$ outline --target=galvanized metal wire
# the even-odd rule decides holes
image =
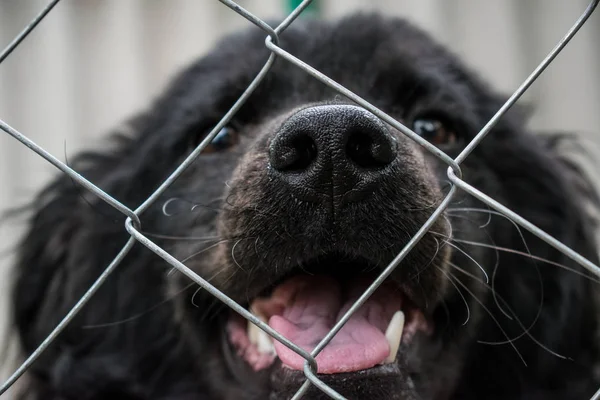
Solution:
[[[292,399],[301,399],[312,384],[335,400],[345,398],[318,378],[316,357],[328,344],[359,307],[363,305],[421,239],[441,215],[459,190],[469,193],[558,250],[600,278],[600,267],[576,252],[525,219],[463,180],[460,166],[470,154],[489,133],[502,116],[511,108],[577,33],[593,13],[600,0],[592,0],[568,32],[457,157],[452,158],[422,138],[410,129],[373,105],[280,47],[278,37],[312,1],[304,0],[278,27],[272,27],[264,21],[230,0],[218,0],[223,4],[263,30],[266,34],[265,45],[271,53],[261,70],[236,102],[195,149],[158,188],[135,210],[130,209],[49,153],[0,118],[0,128],[66,174],[76,182],[123,214],[126,231],[130,234],[130,238],[118,254],[76,304],[38,347],[0,387],[0,396],[6,392],[53,342],[121,262],[137,241],[145,246],[243,317],[305,359],[304,372],[306,380]],[[147,237],[141,231],[141,216],[176,179],[188,168],[223,127],[227,124],[265,77],[277,57],[281,58],[337,91],[371,112],[416,142],[448,166],[448,177],[452,185],[446,197],[425,223],[395,258],[362,294],[311,353],[306,352],[213,286]],[[11,53],[48,14],[60,0],[52,0],[28,25],[0,54],[1,64]],[[591,399],[600,400],[600,389]]]

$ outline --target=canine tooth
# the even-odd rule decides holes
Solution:
[[[251,343],[256,345],[258,344],[258,340],[259,334],[263,331],[250,321],[247,321],[247,335]],[[250,312],[252,312],[258,319],[264,323],[266,323],[266,317],[260,313],[253,309],[253,307],[250,307]]]
[[[256,345],[258,342],[258,332],[261,330],[255,324],[248,320],[247,325],[247,335],[251,343]]]
[[[257,346],[260,353],[267,354],[274,354],[276,353],[275,348],[273,342],[271,338],[268,334],[263,331],[259,329],[260,333],[258,337],[258,342]]]
[[[248,321],[247,334],[250,342],[255,345],[260,353],[267,354],[275,354],[275,349],[271,337],[252,322]],[[264,322],[265,322],[264,318],[258,317]]]
[[[394,362],[399,348],[404,326],[405,320],[405,316],[403,312],[399,309],[393,316],[386,330],[385,336],[387,340],[390,347],[390,352],[388,356],[384,361],[384,364],[386,364]]]

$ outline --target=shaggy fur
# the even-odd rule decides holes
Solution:
[[[304,110],[328,104],[350,111],[348,100],[280,59],[231,123],[229,143],[214,143],[142,217],[142,232],[243,306],[289,275],[320,272],[371,276],[385,268],[437,206],[449,188],[445,165],[391,127],[384,128],[393,141],[394,160],[359,173],[345,171],[334,153],[317,167],[334,173],[296,182],[282,166],[274,166],[273,143],[289,121]],[[598,310],[592,282],[572,260],[461,192],[444,215],[388,279],[422,311],[434,328],[430,335],[419,334],[401,351],[393,370],[323,376],[324,381],[349,398],[442,400],[447,399],[587,399],[598,389]],[[224,333],[230,310],[138,243],[83,310],[29,371],[29,381],[22,398],[46,400],[154,399],[288,399],[301,384],[300,376],[277,365],[255,373],[235,352]],[[440,132],[453,138],[435,143],[454,157],[505,101],[451,54],[405,21],[374,16],[353,16],[334,23],[307,21],[294,23],[282,36],[280,46],[411,127],[423,119],[441,124]],[[255,28],[223,40],[216,50],[184,71],[152,106],[131,123],[132,134],[118,136],[110,149],[82,154],[72,163],[78,172],[132,209],[143,202],[203,138],[246,88],[268,57],[263,33]],[[32,352],[116,255],[128,238],[122,215],[61,175],[35,201],[29,230],[18,252],[13,312],[24,354]],[[575,170],[555,153],[556,141],[528,133],[522,114],[511,110],[462,166],[466,180],[594,262],[598,262],[591,224],[583,206],[584,191]],[[332,120],[315,118],[307,128],[325,150],[340,146],[319,133],[328,130]],[[349,121],[340,113],[334,121],[339,130]],[[306,398],[326,398],[315,389]],[[480,265],[490,278],[487,285]]]

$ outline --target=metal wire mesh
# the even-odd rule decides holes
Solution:
[[[552,246],[593,273],[600,277],[600,267],[569,248],[528,221],[480,191],[462,179],[460,165],[487,135],[498,121],[518,100],[583,26],[594,11],[600,0],[593,0],[562,39],[456,158],[452,158],[385,113],[357,95],[289,53],[278,45],[278,37],[312,1],[304,0],[281,24],[274,28],[231,0],[218,0],[266,32],[265,47],[270,50],[270,56],[260,71],[238,100],[197,147],[160,186],[157,190],[134,211],[103,191],[5,122],[0,118],[0,128],[104,201],[126,216],[125,228],[131,237],[119,253],[69,312],[32,354],[21,365],[0,388],[0,395],[4,394],[26,371],[48,347],[95,293],[120,263],[136,242],[141,243],[246,319],[305,359],[304,370],[306,380],[292,399],[300,399],[312,384],[334,399],[345,399],[317,377],[317,364],[315,358],[332,339],[353,314],[376,290],[418,242],[441,215],[459,189],[469,193]],[[277,57],[281,58],[352,100],[418,143],[428,151],[448,165],[447,175],[452,184],[449,193],[416,234],[320,342],[311,353],[304,351],[209,283],[141,233],[141,216],[198,156],[241,107],[267,74]],[[1,64],[60,0],[52,0],[0,54]],[[591,399],[600,400],[600,389]]]

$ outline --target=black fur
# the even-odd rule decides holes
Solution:
[[[350,398],[379,399],[586,399],[598,388],[597,307],[593,281],[572,271],[518,254],[469,244],[463,241],[481,242],[534,255],[579,272],[581,268],[556,250],[497,215],[456,209],[488,208],[460,192],[446,214],[391,276],[436,323],[433,337],[417,337],[397,375],[331,381],[332,386]],[[385,267],[432,212],[448,189],[445,166],[393,129],[404,151],[370,199],[317,216],[314,203],[292,203],[287,188],[266,172],[268,144],[285,118],[310,105],[349,102],[284,60],[279,60],[231,124],[240,132],[240,142],[231,149],[204,153],[141,218],[143,232],[242,305],[295,268],[309,254],[332,253],[365,258],[376,271]],[[224,345],[223,327],[229,310],[183,277],[148,249],[137,243],[116,271],[57,340],[31,368],[24,398],[93,400],[106,399],[258,399],[290,397],[300,383],[270,372],[254,373]],[[409,126],[422,115],[436,117],[457,134],[457,142],[442,148],[454,157],[501,106],[505,98],[493,92],[453,56],[405,21],[374,16],[354,16],[335,23],[296,22],[281,36],[282,47]],[[149,110],[131,122],[132,134],[118,137],[110,149],[82,154],[73,161],[74,169],[132,209],[142,203],[194,148],[241,94],[268,57],[262,32],[252,29],[221,41],[219,48],[183,72]],[[30,227],[18,253],[13,312],[24,354],[32,352],[93,282],[128,240],[123,216],[61,175],[35,201]],[[598,259],[591,224],[583,206],[583,193],[572,167],[558,157],[550,140],[527,132],[523,115],[511,110],[463,164],[464,179],[596,263]],[[481,281],[483,275],[472,260],[477,260],[487,271],[497,296]],[[454,268],[443,259],[444,251],[452,252],[451,261],[477,280]],[[442,245],[451,228],[455,247]],[[463,326],[467,301],[471,318]],[[510,338],[512,344],[484,344],[479,342],[502,342]],[[307,398],[322,398],[316,391]]]

